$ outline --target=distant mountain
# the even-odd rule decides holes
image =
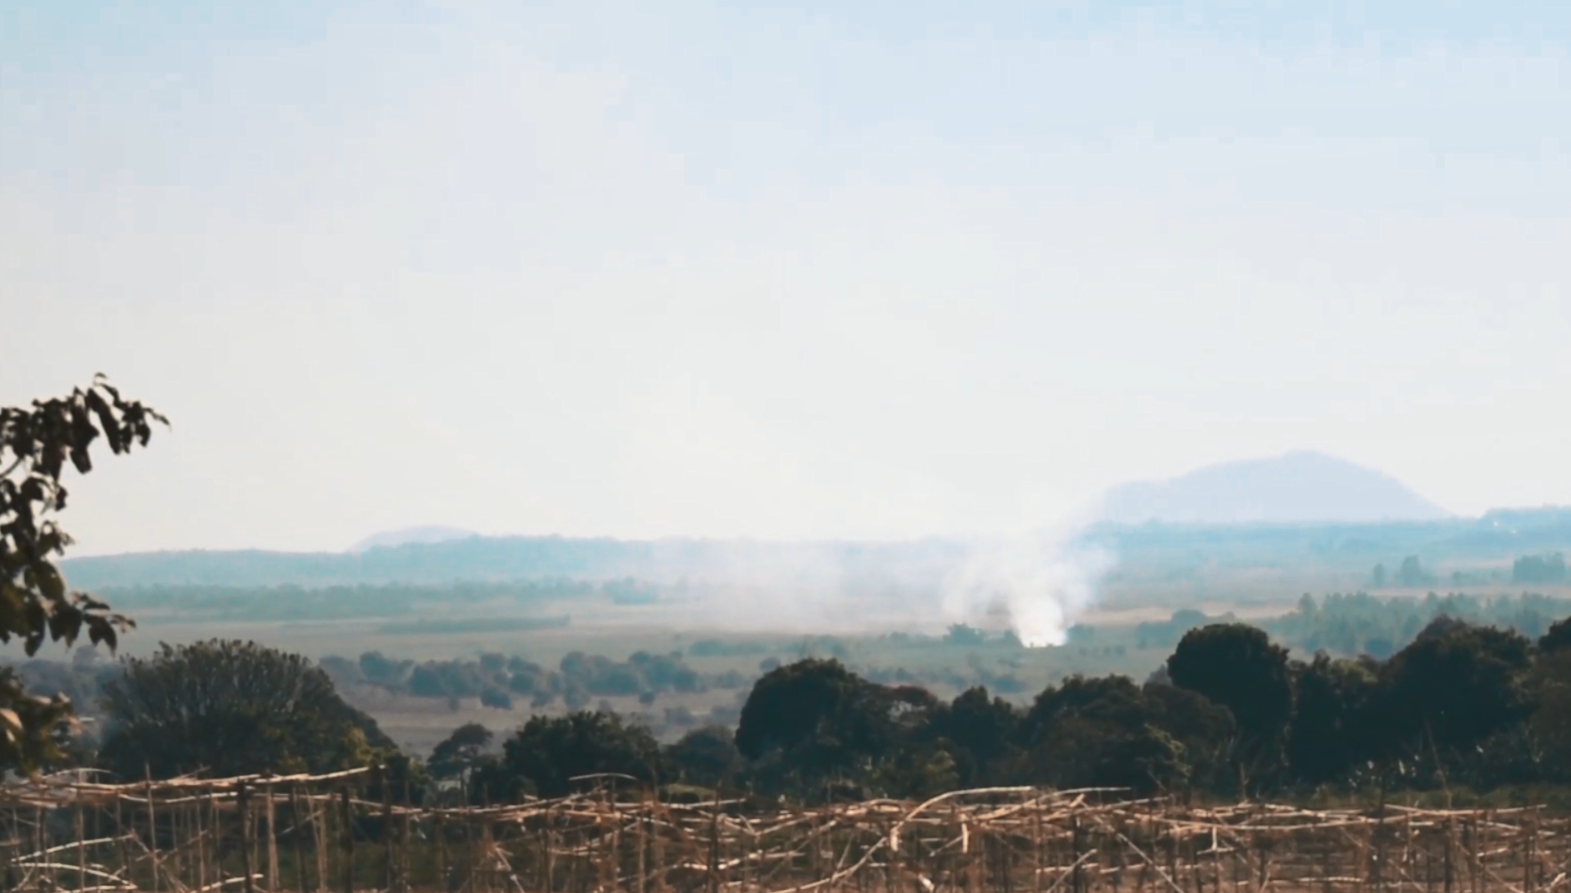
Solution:
[[[474,531],[459,528],[440,526],[421,526],[377,533],[351,546],[347,551],[357,553],[380,547],[392,547],[415,543],[427,544],[444,542],[478,536]]]
[[[965,555],[961,545],[939,540],[886,543],[783,543],[731,540],[664,539],[651,541],[550,537],[487,537],[471,536],[437,542],[413,542],[341,553],[297,553],[254,550],[155,552],[65,559],[61,566],[72,586],[88,589],[142,585],[308,586],[317,587],[388,583],[449,584],[456,580],[499,581],[563,577],[600,581],[630,577],[669,583],[684,578],[753,581],[914,573],[931,577],[953,566]]]
[[[1125,524],[1138,524],[1153,520],[1184,523],[1317,522],[1369,522],[1395,520],[1432,520],[1448,518],[1450,514],[1390,476],[1323,454],[1304,451],[1266,459],[1233,462],[1202,468],[1171,480],[1125,484],[1106,493],[1098,514],[1105,520]]]

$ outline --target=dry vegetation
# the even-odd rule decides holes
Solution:
[[[323,775],[101,785],[63,776],[7,784],[0,793],[7,888],[46,891],[372,890],[656,892],[679,891],[1011,891],[1038,893],[1264,893],[1268,891],[1475,893],[1547,893],[1567,886],[1571,860],[1571,823],[1533,808],[1480,811],[1384,807],[1319,811],[1263,804],[1195,808],[1163,799],[1125,800],[1114,790],[1049,791],[1030,787],[956,791],[919,803],[884,799],[796,810],[749,797],[678,804],[624,788],[612,776],[585,780],[585,793],[506,806],[438,808],[403,805],[398,782],[384,783],[375,769]]]

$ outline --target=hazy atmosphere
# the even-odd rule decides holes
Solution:
[[[1571,264],[1571,3],[1231,0],[762,4],[575,2],[0,3],[0,893],[1571,893]]]
[[[1392,475],[1445,512],[1571,501],[1564,461],[1571,123],[1570,14],[1562,3],[1201,3],[899,4],[719,7],[702,4],[287,4],[247,10],[187,3],[6,5],[0,12],[0,284],[7,329],[0,404],[65,391],[101,370],[169,415],[175,426],[135,462],[109,462],[72,495],[73,555],[188,548],[344,549],[377,531],[437,523],[490,534],[884,539],[1027,534],[1080,518],[1107,488],[1228,461],[1314,449]]]

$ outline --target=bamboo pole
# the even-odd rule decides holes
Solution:
[[[242,885],[245,893],[255,893],[253,861],[254,857],[253,825],[250,805],[250,789],[245,781],[239,784],[237,795],[237,807],[241,831],[241,848],[243,872]]]
[[[342,832],[342,851],[343,855],[342,878],[342,893],[354,893],[354,829],[352,800],[349,786],[341,786]]]
[[[263,819],[266,831],[267,851],[267,865],[266,884],[270,893],[277,893],[280,874],[279,855],[277,843],[276,812],[273,785],[267,782],[263,787],[264,795],[264,806]]]
[[[149,829],[149,859],[151,867],[151,884],[153,893],[158,893],[161,889],[160,868],[160,861],[158,851],[158,838],[154,791],[151,777],[150,766],[145,766],[145,773],[146,777],[145,788]]]
[[[450,883],[448,878],[447,833],[442,812],[437,812],[433,824],[433,833],[436,845],[436,870],[439,892],[446,893],[450,888]]]
[[[291,843],[298,893],[310,893],[309,880],[306,866],[304,836],[307,820],[303,814],[298,785],[291,785],[289,789],[291,825],[292,826]]]
[[[329,882],[329,838],[326,826],[328,819],[326,806],[317,803],[315,797],[310,800],[311,821],[313,830],[313,848],[315,853],[317,868],[317,893],[327,893]]]
[[[127,879],[131,879],[132,867],[127,845],[128,831],[123,823],[122,798],[117,793],[114,797],[114,823],[117,840],[117,849],[121,868]]]
[[[385,847],[384,888],[390,891],[398,890],[397,873],[397,854],[393,823],[392,797],[390,780],[386,774],[384,765],[377,765],[373,775],[374,783],[380,790],[382,796],[381,829]]]
[[[86,839],[83,810],[80,800],[74,804],[74,828],[76,840],[77,870],[77,892],[82,893],[86,888],[87,869],[86,852]]]

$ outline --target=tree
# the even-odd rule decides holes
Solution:
[[[1551,781],[1564,782],[1571,779],[1571,648],[1562,648],[1539,655],[1532,673],[1533,701],[1538,705],[1528,725],[1536,747],[1543,757],[1542,764]]]
[[[646,727],[626,723],[614,713],[580,711],[560,717],[531,717],[515,735],[504,742],[503,759],[476,772],[473,796],[498,801],[511,801],[528,792],[550,797],[569,794],[574,777],[604,773],[624,774],[649,785],[659,780],[660,747]]]
[[[880,762],[895,756],[933,701],[931,695],[913,698],[914,692],[892,689],[864,680],[833,659],[807,659],[772,670],[757,681],[742,708],[735,741],[741,754],[754,760],[752,780],[759,789],[810,796],[861,796]]]
[[[1288,742],[1288,759],[1294,778],[1310,784],[1320,784],[1345,777],[1356,761],[1368,754],[1373,718],[1371,711],[1378,688],[1378,676],[1368,664],[1350,660],[1334,660],[1322,651],[1308,664],[1295,664],[1296,704]]]
[[[1435,581],[1434,576],[1423,569],[1420,559],[1415,555],[1409,555],[1403,559],[1397,573],[1397,580],[1400,585],[1407,587],[1414,587],[1432,585]]]
[[[428,761],[428,767],[433,778],[443,779],[464,777],[481,761],[494,736],[490,730],[478,723],[467,723],[460,726],[434,748]]]
[[[1150,698],[1127,677],[1090,678],[1074,676],[1059,687],[1048,687],[1037,697],[1022,726],[1030,748],[1021,762],[1021,782],[1047,783],[1057,787],[1102,786],[1125,787],[1139,793],[1184,787],[1193,773],[1184,745],[1162,725],[1161,703]]]
[[[1513,562],[1512,579],[1514,583],[1537,584],[1555,584],[1564,583],[1567,578],[1567,567],[1564,553],[1558,552],[1546,555],[1521,556]]]
[[[1257,770],[1269,771],[1280,766],[1286,730],[1292,711],[1292,690],[1286,649],[1271,643],[1265,631],[1237,623],[1211,625],[1187,632],[1166,664],[1173,684],[1198,693],[1229,710],[1238,724],[1243,751],[1240,755]]]
[[[1532,709],[1526,700],[1522,676],[1529,664],[1529,642],[1519,634],[1487,627],[1478,627],[1440,616],[1385,665],[1379,716],[1383,733],[1379,748],[1385,757],[1398,758],[1421,755],[1436,748],[1458,752],[1470,750],[1491,735],[1526,717]]]
[[[678,741],[665,749],[664,759],[676,779],[689,784],[708,786],[721,784],[742,768],[743,761],[735,746],[733,733],[725,726],[708,726],[688,732]]]
[[[1265,631],[1242,624],[1216,624],[1193,630],[1185,635],[1166,664],[1173,684],[1196,692],[1225,707],[1232,713],[1244,735],[1265,740],[1280,733],[1291,715],[1292,696],[1286,649],[1271,643]]]
[[[1238,735],[1237,726],[1230,711],[1195,692],[1160,681],[1148,681],[1141,690],[1147,722],[1166,733],[1182,746],[1187,772],[1184,781],[1192,786],[1238,793],[1235,788],[1238,779],[1227,771],[1237,743]]]
[[[947,742],[959,783],[971,786],[986,783],[1003,771],[1003,767],[1018,750],[1015,741],[1021,721],[1021,714],[1013,705],[1001,698],[990,698],[986,688],[978,686],[959,694],[950,704],[934,709],[923,736]]]
[[[35,654],[46,639],[72,644],[85,631],[90,643],[116,647],[117,633],[130,625],[130,620],[110,612],[108,606],[83,593],[70,591],[54,561],[73,540],[50,517],[66,507],[68,493],[61,481],[68,461],[81,475],[92,471],[91,446],[101,438],[116,456],[149,442],[153,423],[168,424],[164,416],[136,401],[126,399],[100,375],[85,389],[77,388],[67,397],[34,401],[30,408],[0,407],[0,564],[0,643],[20,639],[28,656]],[[0,673],[0,767],[30,770],[58,755],[63,726],[71,715],[71,703],[60,697],[46,699],[27,694],[15,673]]]
[[[1571,651],[1571,617],[1567,617],[1552,624],[1543,636],[1539,639],[1538,646],[1543,653],[1552,653],[1562,651]]]
[[[755,759],[774,748],[785,750],[816,741],[831,742],[849,752],[873,756],[889,743],[890,726],[887,690],[859,678],[837,660],[809,658],[772,670],[757,681],[742,709],[735,741],[742,755]]]
[[[126,661],[123,676],[106,685],[102,703],[107,728],[99,759],[123,778],[141,778],[146,771],[162,779],[201,770],[219,776],[265,772],[330,771],[369,763],[397,749],[370,718],[341,700],[326,673],[305,658],[249,642],[216,640],[178,647],[164,645],[154,657]]]

